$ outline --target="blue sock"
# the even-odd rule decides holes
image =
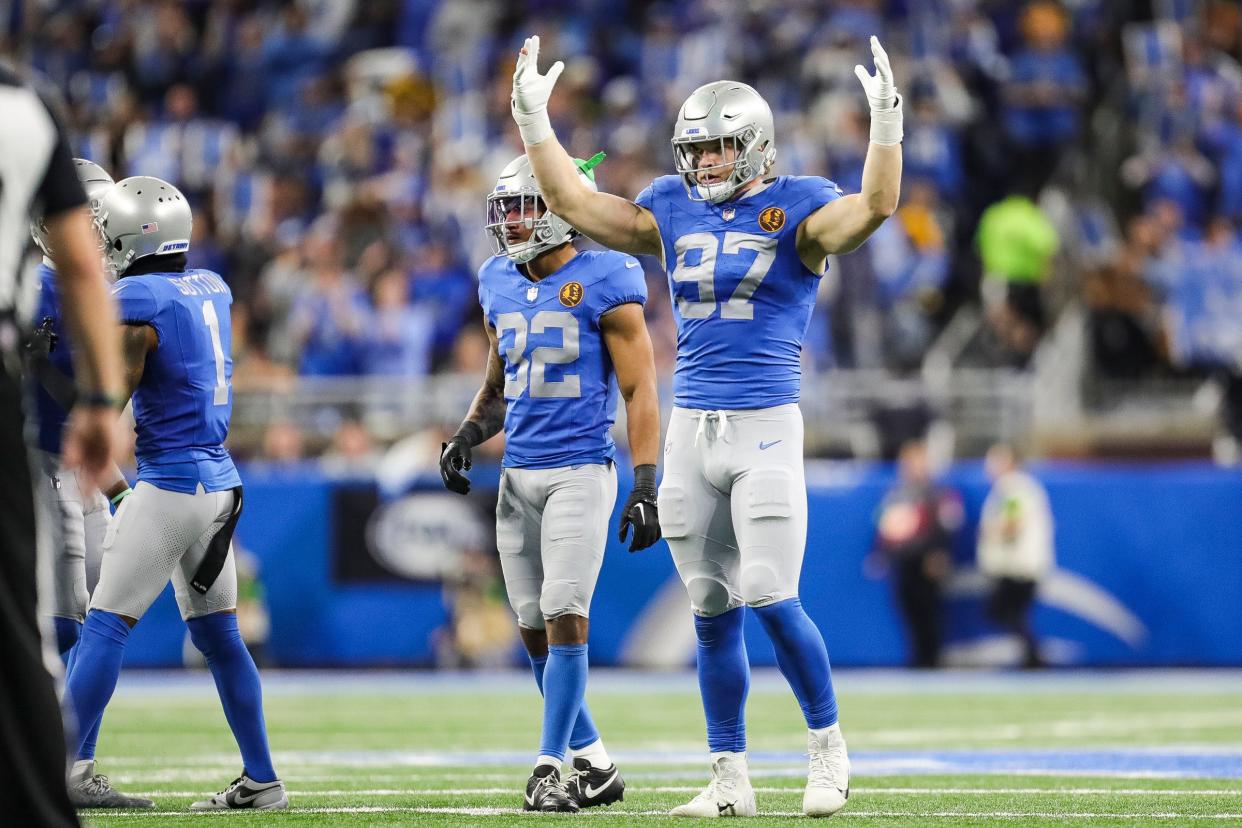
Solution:
[[[749,687],[750,672],[743,632],[745,616],[744,607],[739,607],[714,617],[695,616],[698,676],[707,724],[708,745],[711,752],[742,752],[746,751],[745,705]]]
[[[583,706],[587,681],[588,661],[588,646],[584,644],[552,644],[549,649],[544,675],[544,712],[540,751],[540,755],[563,759],[576,721]]]
[[[569,741],[570,749],[578,750],[592,744],[600,739],[600,735],[591,715],[587,704],[584,698],[573,727]],[[543,689],[543,678],[548,656],[529,656],[537,685],[542,695]]]
[[[256,782],[268,782],[277,779],[272,763],[267,739],[262,704],[262,692],[258,671],[241,637],[235,613],[225,612],[189,619],[187,623],[193,643],[203,654],[212,673],[226,718],[240,750],[246,774]]]
[[[838,719],[837,703],[832,683],[828,654],[821,633],[803,609],[800,599],[797,597],[754,609],[774,646],[779,668],[789,683],[800,705],[809,728],[816,729],[832,726]]]
[[[70,652],[81,636],[82,623],[73,618],[54,616],[53,619],[58,651],[67,665]]]
[[[94,741],[103,712],[113,693],[120,673],[125,645],[130,631],[128,624],[118,615],[107,611],[93,610],[88,613],[66,688],[79,728],[77,759],[94,759]],[[88,735],[91,739],[87,745]]]

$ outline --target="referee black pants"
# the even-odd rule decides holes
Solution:
[[[23,437],[24,426],[20,383],[0,355],[0,821],[13,826],[75,826],[79,824],[66,790],[66,755],[61,715],[52,678],[44,667],[37,611],[36,538],[32,482]]]

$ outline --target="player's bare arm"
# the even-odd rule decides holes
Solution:
[[[57,279],[62,298],[64,317],[75,348],[75,369],[85,396],[70,414],[64,449],[65,463],[71,467],[80,466],[89,481],[104,472],[111,457],[113,412],[112,403],[121,386],[120,362],[111,330],[116,320],[113,303],[104,277],[89,213],[85,208],[65,211],[45,218],[45,225],[50,248],[56,251]]]
[[[799,227],[797,243],[800,257],[809,269],[820,273],[826,255],[848,252],[857,248],[896,210],[900,194],[902,121],[901,99],[895,88],[888,56],[874,35],[870,40],[876,72],[870,76],[862,66],[855,66],[855,72],[865,89],[871,108],[871,139],[864,166],[861,191],[832,201],[807,217]]]
[[[542,76],[538,71],[539,37],[535,36],[527,39],[519,55],[513,81],[512,112],[520,131],[543,198],[549,210],[564,219],[585,235],[606,247],[631,254],[663,256],[663,249],[657,224],[650,211],[628,200],[611,194],[593,191],[582,182],[572,158],[560,144],[551,127],[546,108],[552,89],[564,66],[559,60]]]
[[[490,346],[483,384],[473,399],[465,419],[454,436],[441,447],[440,468],[443,482],[449,490],[465,495],[471,486],[469,480],[462,472],[472,470],[472,448],[486,441],[503,429],[507,405],[504,395],[505,377],[503,363],[499,355],[497,334],[494,328],[484,320]]]
[[[619,389],[626,406],[627,432],[631,456],[635,469],[635,485],[623,509],[619,537],[624,542],[630,526],[635,530],[629,551],[638,551],[655,543],[660,537],[656,500],[655,477],[660,441],[660,419],[653,351],[641,304],[626,302],[606,314],[600,320],[601,331],[614,367]]]
[[[123,388],[124,400],[128,400],[142,380],[148,353],[158,346],[158,335],[150,325],[121,325],[121,348],[123,375]]]

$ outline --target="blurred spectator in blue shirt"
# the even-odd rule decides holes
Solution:
[[[366,333],[366,356],[364,362],[366,372],[370,374],[409,378],[418,378],[426,375],[430,369],[435,313],[429,305],[414,305],[409,302],[409,278],[400,270],[392,269],[379,276],[373,288],[374,311]]]

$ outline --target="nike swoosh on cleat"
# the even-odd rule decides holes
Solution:
[[[251,804],[256,798],[265,791],[256,791],[247,796],[240,790],[234,793],[234,803],[238,806],[244,807]]]
[[[734,808],[734,803],[717,803],[718,812],[721,814],[732,813]]]
[[[615,769],[611,776],[598,788],[594,788],[588,783],[585,789],[585,793],[588,798],[593,798],[606,789],[615,781],[620,771]]]
[[[783,440],[779,439],[774,441],[768,442],[760,442],[758,448],[762,451],[767,449],[777,444],[782,442]]]
[[[525,793],[525,800],[527,804],[533,807],[535,803],[530,793]]]

